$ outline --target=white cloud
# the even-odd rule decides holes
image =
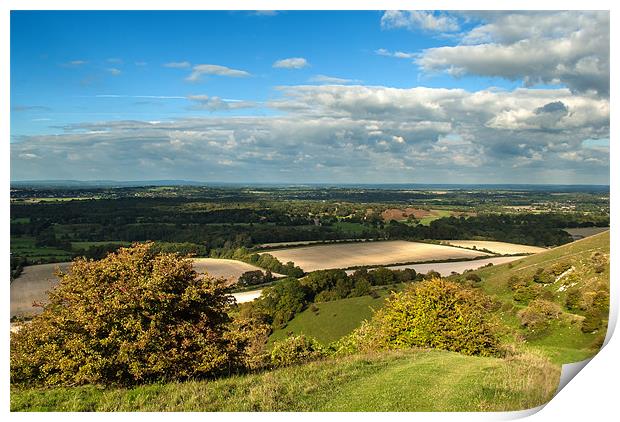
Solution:
[[[401,28],[412,30],[420,29],[425,31],[442,32],[453,32],[459,30],[458,20],[454,17],[445,14],[441,12],[423,11],[411,10],[413,11],[396,11],[386,11],[381,18],[381,26],[386,29]]]
[[[576,92],[593,92],[607,97],[609,91],[609,12],[524,12],[483,14],[479,17],[484,23],[475,27],[463,36],[461,45],[426,49],[415,62],[426,72],[444,71],[455,76],[470,75],[501,77],[512,80],[522,80],[527,87],[542,84],[564,84]]]
[[[123,72],[117,68],[109,68],[105,70],[113,76],[118,76]]]
[[[111,172],[123,179],[184,178],[206,180],[249,181],[259,174],[262,180],[282,181],[285,173],[288,181],[374,182],[383,181],[485,182],[492,178],[498,182],[556,182],[605,183],[609,176],[609,153],[603,148],[587,147],[583,140],[609,138],[609,101],[605,98],[576,94],[567,89],[517,89],[513,91],[487,90],[472,92],[460,89],[418,88],[404,89],[376,86],[304,85],[280,87],[281,97],[267,104],[283,113],[273,116],[189,118],[173,121],[111,121],[69,125],[58,135],[18,137],[11,144],[11,170],[13,179],[38,178],[67,178],[74,174],[103,178]],[[237,107],[240,102],[216,97],[195,95],[189,98],[196,106],[214,110]],[[34,154],[47,160],[32,160],[21,154]],[[69,154],[79,154],[81,160],[70,160]]]
[[[191,65],[191,63],[187,61],[182,61],[180,62],[170,62],[163,64],[164,67],[173,68],[189,68]]]
[[[412,53],[408,52],[396,51],[393,52],[383,48],[374,51],[378,55],[392,57],[406,59],[410,59],[415,58],[419,56],[419,53]]]
[[[328,84],[343,84],[356,83],[361,81],[354,79],[348,79],[323,75],[315,75],[308,80],[311,82],[321,83]]]
[[[256,103],[242,100],[224,99],[216,96],[200,95],[191,95],[186,98],[195,103],[192,109],[202,109],[211,111],[234,110],[248,108],[252,108],[256,106]]]
[[[230,68],[225,66],[210,64],[199,64],[192,67],[192,73],[185,80],[192,82],[196,82],[200,80],[203,75],[212,75],[232,77],[245,77],[252,76],[247,71],[235,69]]]
[[[289,58],[278,60],[273,63],[273,68],[277,68],[298,69],[306,67],[310,64],[308,62],[305,58],[297,57]]]

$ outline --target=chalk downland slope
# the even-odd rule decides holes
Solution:
[[[487,250],[500,255],[525,254],[533,254],[545,251],[548,249],[541,247],[511,243],[494,241],[463,240],[462,240],[443,240],[442,244],[450,245],[463,248],[482,250]]]
[[[453,259],[460,259],[465,260],[490,255],[484,252],[464,249],[441,245],[406,241],[380,241],[374,242],[323,245],[274,250],[267,252],[283,263],[291,261],[297,266],[308,272],[325,269],[346,268],[361,266],[375,266],[413,262],[437,261]]]
[[[519,410],[538,406],[550,400],[559,382],[559,368],[542,359],[529,355],[506,359],[473,357],[445,351],[411,350],[324,360],[256,374],[237,376],[218,380],[146,385],[129,389],[117,388],[102,389],[94,386],[84,387],[21,390],[13,388],[10,395],[11,411],[455,411],[486,411]]]

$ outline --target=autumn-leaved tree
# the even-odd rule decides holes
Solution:
[[[227,312],[234,299],[228,295],[222,281],[208,277],[197,277],[190,260],[171,253],[156,253],[150,243],[120,249],[99,261],[76,259],[67,273],[59,274],[60,282],[51,292],[42,313],[11,337],[11,382],[36,385],[121,384],[127,385],[162,380],[208,377],[231,371],[236,365],[239,349],[229,338],[228,326],[230,321]]]

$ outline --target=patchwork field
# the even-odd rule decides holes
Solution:
[[[491,258],[454,262],[419,264],[412,264],[392,266],[387,266],[386,268],[396,270],[400,270],[409,268],[413,269],[418,273],[425,274],[432,270],[437,272],[442,276],[448,276],[455,272],[460,274],[467,270],[475,270],[483,267],[489,264],[499,265],[524,258],[519,256],[510,256],[508,257],[493,257]],[[352,274],[355,270],[348,270],[347,273]]]
[[[452,259],[460,259],[465,260],[488,255],[484,252],[433,244],[403,241],[382,241],[379,242],[325,245],[293,248],[270,251],[269,253],[284,263],[291,261],[307,272],[324,269],[347,268],[358,266],[376,266],[412,262],[438,261]]]
[[[39,302],[47,300],[47,293],[58,281],[54,274],[56,267],[65,270],[69,267],[70,263],[65,261],[64,263],[44,264],[24,267],[22,274],[12,282],[10,287],[11,309],[11,316],[26,316],[40,312],[40,308],[32,307],[33,302]],[[197,272],[202,273],[206,272],[212,276],[225,278],[231,284],[237,281],[240,275],[246,271],[259,270],[261,269],[243,262],[228,259],[196,258],[194,262],[194,267]],[[239,296],[238,302],[253,300],[256,296],[252,297],[251,292],[234,294]],[[283,276],[281,274],[273,274],[277,277]]]
[[[442,243],[463,248],[476,249],[480,250],[485,249],[495,253],[504,255],[515,254],[531,254],[546,251],[547,249],[541,247],[509,243],[505,242],[489,241],[465,240],[444,240]]]

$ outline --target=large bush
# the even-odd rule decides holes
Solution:
[[[531,302],[529,306],[519,311],[518,314],[522,327],[528,331],[528,337],[536,337],[544,334],[554,320],[557,320],[560,316],[562,312],[560,306],[550,301],[540,299],[536,299]]]
[[[301,335],[297,336],[291,336],[283,340],[276,342],[271,353],[271,361],[272,365],[279,367],[305,362],[318,359],[326,355],[325,351],[321,344],[313,338]]]
[[[339,347],[348,350],[394,349],[416,347],[433,348],[454,351],[469,355],[491,356],[499,354],[499,341],[489,317],[489,300],[481,293],[441,279],[432,279],[411,285],[402,292],[393,294],[386,302],[385,306],[375,313],[371,321],[366,323],[347,338],[341,341]]]
[[[58,286],[50,292],[49,299],[41,314],[11,337],[11,379],[13,383],[57,385],[96,384],[131,384],[167,379],[183,379],[215,375],[230,370],[236,359],[236,349],[226,337],[229,320],[227,312],[232,301],[221,281],[210,278],[198,278],[190,260],[182,258],[175,254],[155,253],[151,244],[136,244],[129,248],[123,248],[99,261],[76,259],[67,273],[61,274]]]

